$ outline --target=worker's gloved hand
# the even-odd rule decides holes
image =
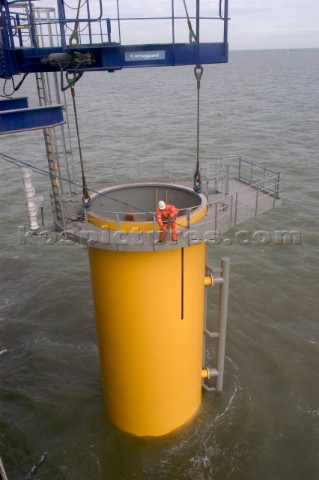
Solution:
[[[162,232],[167,232],[167,227],[163,226],[162,230],[164,231]]]

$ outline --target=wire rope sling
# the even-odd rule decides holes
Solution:
[[[200,88],[201,80],[203,72],[203,69],[202,65],[196,65],[194,69],[194,73],[197,81],[197,146],[196,165],[194,177],[194,191],[197,193],[201,193],[202,190],[201,187],[200,162],[199,157],[199,144],[200,122]]]
[[[197,193],[201,193],[202,189],[201,184],[200,165],[199,158],[199,150],[200,110],[200,88],[201,80],[203,73],[203,69],[202,65],[198,64],[194,67],[194,72],[197,83],[197,151],[196,166],[194,176],[194,191]],[[186,0],[183,0],[184,7],[189,31],[189,42],[199,44],[199,24],[195,34],[188,11],[187,7]]]

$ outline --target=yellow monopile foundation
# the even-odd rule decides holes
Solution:
[[[92,200],[92,207],[88,217],[95,240],[89,247],[89,255],[105,401],[108,415],[114,424],[122,430],[140,436],[160,436],[168,433],[179,427],[193,417],[201,402],[202,374],[205,271],[206,244],[202,241],[190,242],[188,227],[204,217],[206,209],[205,198],[188,188],[157,185],[134,184],[107,191]],[[167,241],[161,245],[158,241],[158,228],[154,216],[157,202],[162,196],[180,209],[177,221],[179,240],[172,242],[169,231]],[[103,241],[99,241],[99,232]]]
[[[169,433],[191,418],[197,410],[201,400],[204,293],[205,244],[184,248],[152,252],[119,252],[90,248],[89,253],[105,399],[108,413],[111,419],[119,428],[139,436],[157,436]]]

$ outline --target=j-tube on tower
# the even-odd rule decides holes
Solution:
[[[105,189],[91,197],[91,209],[87,215],[88,229],[77,233],[87,237],[105,402],[109,417],[120,429],[139,436],[159,436],[169,433],[192,418],[200,405],[203,379],[215,374],[219,379],[218,390],[222,385],[222,370],[203,367],[204,343],[205,288],[214,284],[212,273],[205,270],[206,256],[206,244],[204,240],[204,231],[209,226],[206,197],[184,186],[158,183],[134,183]],[[176,242],[167,237],[166,243],[160,243],[155,214],[158,199],[163,199],[179,208],[177,220],[179,238]],[[220,356],[219,369],[223,369],[224,330],[219,339]],[[227,304],[223,302],[224,327],[226,327]],[[226,290],[223,277],[218,279]]]

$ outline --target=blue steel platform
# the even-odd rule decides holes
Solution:
[[[2,99],[0,102],[0,112],[3,111],[18,109],[28,108],[28,98],[26,97],[16,97],[18,98],[14,98]]]
[[[64,121],[62,110],[62,105],[51,106],[34,108],[20,108],[12,110],[0,111],[0,135],[3,134],[15,133],[23,131],[41,129],[61,125]]]

